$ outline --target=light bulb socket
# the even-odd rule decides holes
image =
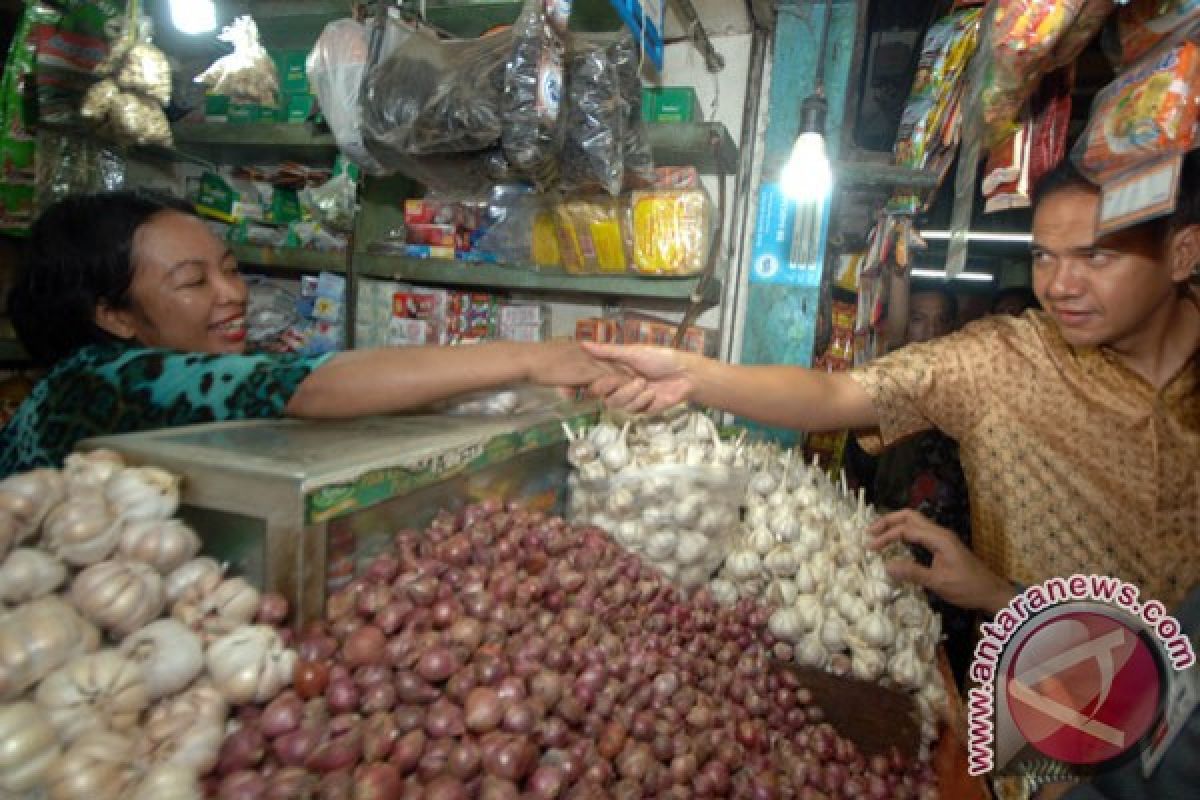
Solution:
[[[800,133],[816,132],[824,136],[828,106],[824,93],[819,90],[807,96],[803,101],[800,108]]]

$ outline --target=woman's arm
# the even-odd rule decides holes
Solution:
[[[341,418],[414,409],[465,392],[523,382],[566,387],[585,386],[611,371],[572,343],[533,344],[497,343],[450,347],[386,348],[339,353],[304,378],[284,410],[288,416],[307,418]]]
[[[604,376],[591,385],[590,391],[614,407],[636,412],[661,410],[677,403],[688,401],[720,409],[769,425],[811,431],[876,428],[880,420],[868,394],[846,373],[834,373],[789,366],[739,366],[664,348],[586,344],[584,349],[598,358],[619,365],[633,373],[632,377],[622,374]]]

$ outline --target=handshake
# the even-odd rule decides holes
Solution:
[[[631,413],[654,413],[693,399],[693,384],[691,375],[695,368],[710,360],[697,355],[662,347],[639,345],[622,346],[587,343],[550,343],[536,346],[537,352],[531,353],[527,372],[531,383],[585,391],[588,395],[602,400],[610,408]]]

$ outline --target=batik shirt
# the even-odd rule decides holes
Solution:
[[[78,441],[92,437],[218,421],[280,417],[302,380],[331,356],[203,354],[105,344],[87,346],[57,364],[37,385],[0,434],[0,476],[44,466],[59,466]]]
[[[1145,597],[1176,604],[1200,579],[1200,351],[1163,387],[1157,389],[1104,348],[1069,346],[1052,319],[1039,311],[1019,317],[988,317],[936,341],[904,348],[850,372],[874,401],[884,445],[934,427],[956,439],[969,487],[972,547],[994,572],[1026,585],[1079,572],[1100,572],[1136,583]]]

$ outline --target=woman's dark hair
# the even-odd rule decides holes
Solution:
[[[168,196],[142,191],[121,190],[113,192],[71,195],[46,208],[33,225],[24,263],[9,297],[9,309],[17,334],[34,361],[46,365],[52,364],[86,345],[114,341],[114,337],[95,324],[95,311],[101,303],[116,309],[129,308],[133,274],[132,251],[135,232],[153,216],[166,210],[193,214],[191,205]]]

